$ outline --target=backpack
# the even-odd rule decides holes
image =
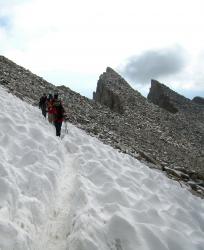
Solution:
[[[49,110],[47,111],[51,113],[53,109],[53,99],[48,99],[47,104],[47,108]]]
[[[64,115],[64,111],[65,112],[61,102],[60,100],[55,100],[53,104],[54,110],[55,108],[54,119],[56,120],[63,119]]]

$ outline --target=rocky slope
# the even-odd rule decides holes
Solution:
[[[39,98],[43,92],[50,93],[58,91],[63,100],[68,113],[69,121],[108,144],[139,159],[148,161],[149,167],[157,167],[167,171],[172,176],[176,178],[182,178],[190,183],[191,179],[201,184],[197,189],[202,190],[204,175],[204,137],[203,118],[204,110],[202,105],[199,105],[199,111],[192,116],[198,120],[192,121],[190,113],[185,111],[189,108],[184,97],[182,106],[182,110],[179,105],[172,103],[173,107],[177,109],[176,112],[170,112],[149,101],[138,92],[131,88],[129,84],[118,74],[113,69],[109,68],[100,76],[94,96],[94,101],[84,97],[64,86],[57,87],[51,84],[14,63],[1,55],[0,60],[0,84],[7,88],[11,92],[24,100],[37,105]],[[197,110],[197,104],[191,110]],[[170,97],[167,101],[172,102]],[[163,85],[161,89],[166,89]]]
[[[162,98],[158,90],[160,87],[160,92],[167,89],[174,94],[168,95],[169,99],[169,105],[178,111],[175,112],[169,112],[162,108],[162,109],[151,103],[138,92],[132,89],[125,80],[120,77],[116,72],[108,68],[106,73],[102,74],[98,82],[96,94],[94,94],[95,100],[104,104],[114,111],[121,111],[126,124],[130,124],[131,129],[129,130],[131,134],[130,139],[134,137],[135,143],[139,142],[139,145],[154,156],[159,155],[159,159],[163,159],[163,163],[167,163],[173,165],[182,165],[186,167],[190,164],[197,170],[201,167],[196,159],[203,154],[203,147],[204,143],[203,139],[204,131],[203,125],[204,119],[204,110],[202,106],[193,103],[185,97],[180,96],[163,85],[157,82],[157,89],[152,91],[152,87],[148,97],[156,95],[159,102]],[[193,122],[189,119],[193,117]],[[154,88],[155,81],[152,84]]]

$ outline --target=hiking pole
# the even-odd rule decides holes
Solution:
[[[66,119],[65,122],[65,134],[68,134],[68,125]]]

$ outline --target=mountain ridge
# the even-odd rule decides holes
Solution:
[[[197,181],[204,179],[204,171],[203,167],[204,157],[204,151],[203,147],[204,143],[202,123],[203,119],[203,108],[199,105],[202,114],[197,121],[189,121],[190,114],[184,112],[179,109],[177,113],[172,113],[151,102],[130,86],[119,74],[109,67],[99,78],[96,91],[94,95],[94,101],[86,98],[64,86],[55,86],[49,83],[42,78],[35,75],[9,60],[4,57],[0,57],[0,84],[7,88],[8,90],[22,99],[36,105],[42,92],[52,93],[57,91],[63,100],[69,115],[69,121],[106,143],[123,152],[131,155],[138,159],[148,161],[149,166],[169,171],[167,169],[181,170],[188,173],[187,181],[192,177]]]

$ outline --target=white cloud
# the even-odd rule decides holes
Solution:
[[[202,49],[204,39],[204,35],[202,31],[204,23],[204,19],[202,11],[204,8],[204,4],[202,0],[177,1],[157,0],[153,1],[149,0],[105,0],[101,1],[97,0],[16,0],[10,1],[0,1],[0,16],[6,16],[10,18],[11,25],[6,32],[0,29],[0,52],[16,62],[28,68],[36,73],[46,71],[59,70],[70,72],[78,72],[81,74],[99,74],[108,66],[116,67],[127,58],[135,54],[142,53],[147,50],[155,49],[157,50],[162,47],[169,47],[173,44],[179,44],[186,49],[191,56],[195,59]],[[186,82],[188,82],[189,75],[187,73]]]

